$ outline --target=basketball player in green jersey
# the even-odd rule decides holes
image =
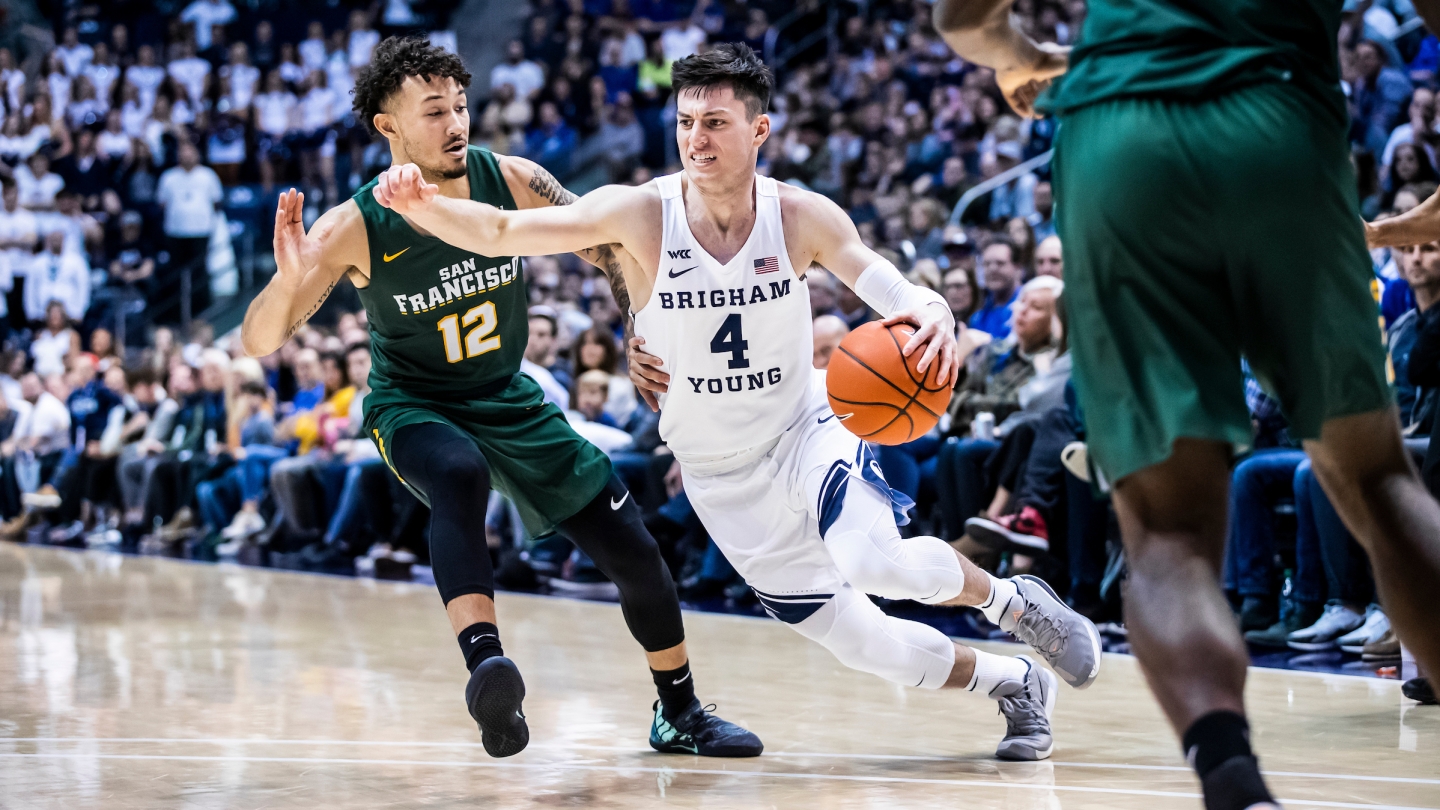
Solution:
[[[1338,512],[1368,552],[1385,606],[1398,633],[1432,672],[1440,672],[1440,625],[1435,620],[1435,594],[1440,592],[1440,506],[1427,494],[1401,443],[1370,286],[1372,275],[1347,143],[1347,115],[1337,58],[1340,0],[1091,0],[1075,51],[1039,46],[1013,25],[1009,0],[938,0],[935,26],[963,58],[994,68],[999,86],[1018,111],[1029,115],[1034,104],[1059,116],[1053,168],[1058,229],[1065,242],[1075,386],[1085,413],[1091,458],[1111,482],[1127,553],[1126,619],[1133,648],[1203,785],[1208,810],[1274,807],[1250,748],[1242,696],[1249,656],[1217,579],[1225,542],[1229,470],[1235,452],[1252,439],[1239,366],[1242,354],[1283,407]]]
[[[528,337],[527,292],[519,256],[489,257],[446,245],[375,202],[371,182],[315,222],[307,235],[301,220],[303,194],[282,193],[275,220],[276,274],[247,311],[242,331],[243,347],[254,357],[276,351],[316,311],[343,276],[355,284],[368,315],[373,361],[363,426],[394,473],[432,509],[429,544],[436,583],[471,674],[465,698],[491,756],[510,756],[524,749],[530,736],[521,708],[525,688],[516,665],[503,655],[496,623],[493,574],[483,530],[488,489],[493,486],[513,501],[532,536],[557,531],[577,544],[619,588],[623,617],[645,651],[658,691],[650,742],[656,750],[715,756],[756,756],[763,748],[757,736],[706,711],[695,696],[678,600],[667,568],[635,505],[602,452],[578,436],[534,380],[518,371]],[[394,163],[416,163],[444,195],[477,200],[510,210],[567,204],[575,199],[548,172],[529,161],[467,146],[470,123],[465,92],[471,78],[458,57],[419,39],[390,38],[380,44],[356,82],[354,108],[389,143]],[[586,260],[614,264],[609,247],[587,250]]]

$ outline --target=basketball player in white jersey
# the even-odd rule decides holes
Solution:
[[[996,754],[1002,758],[1044,759],[1053,747],[1049,721],[1055,702],[1056,676],[1027,657],[1000,656],[960,646],[929,625],[888,617],[866,595],[974,607],[1031,646],[1072,686],[1084,688],[1098,675],[1101,649],[1094,625],[1064,606],[1044,583],[1033,577],[994,579],[936,537],[901,538],[895,521],[911,503],[887,486],[867,446],[841,425],[826,403],[823,372],[813,371],[811,312],[803,274],[813,263],[827,268],[883,316],[917,326],[906,353],[922,352],[921,371],[938,362],[940,383],[953,382],[957,365],[953,318],[941,295],[908,283],[895,267],[863,244],[851,220],[829,199],[755,174],[758,151],[771,130],[766,110],[773,84],[770,72],[747,46],[737,43],[675,62],[672,75],[678,106],[677,138],[684,171],[635,188],[612,186],[595,191],[570,206],[512,212],[437,195],[412,165],[395,166],[379,179],[374,196],[414,224],[456,246],[495,256],[561,253],[605,243],[620,244],[621,306],[634,312],[634,330],[674,382],[647,385],[646,398],[662,407],[660,431],[682,468],[687,495],[715,541],[773,616],[826,647],[847,665],[910,687],[969,689],[998,700],[1008,729]]]

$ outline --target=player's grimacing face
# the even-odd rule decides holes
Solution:
[[[409,76],[390,102],[393,124],[407,156],[429,176],[450,179],[463,176],[466,170],[466,153],[470,123],[470,117],[464,89],[453,79],[436,76],[425,82],[421,77]]]
[[[732,88],[723,87],[706,91],[685,90],[677,99],[677,143],[683,166],[687,172],[703,176],[729,171],[753,172],[758,149],[769,135],[769,117],[763,114],[750,119],[744,101],[736,97]]]

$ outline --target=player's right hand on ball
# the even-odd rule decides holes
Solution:
[[[658,357],[638,348],[646,343],[643,337],[632,337],[626,344],[629,377],[653,412],[658,412],[659,406],[656,394],[668,392],[669,374],[659,370],[664,362]]]
[[[1040,55],[1032,64],[996,71],[996,81],[1006,100],[1016,112],[1025,117],[1035,118],[1034,103],[1039,94],[1051,85],[1053,79],[1065,73],[1068,68],[1068,59],[1070,48],[1052,43],[1038,43]]]
[[[376,200],[382,205],[402,215],[412,213],[433,201],[438,194],[438,186],[425,181],[418,166],[411,163],[391,167],[381,174],[373,191]]]

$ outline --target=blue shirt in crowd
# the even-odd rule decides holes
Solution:
[[[92,379],[89,383],[71,393],[67,400],[67,405],[71,418],[71,441],[75,442],[79,440],[79,433],[83,428],[85,441],[99,441],[104,432],[110,411],[114,408],[122,405],[121,398],[97,379]]]
[[[1018,286],[1006,302],[997,305],[994,300],[993,294],[987,293],[984,304],[981,308],[972,315],[968,323],[969,327],[991,334],[997,341],[1009,336],[1011,329],[1012,307],[1018,299],[1019,291]]]

